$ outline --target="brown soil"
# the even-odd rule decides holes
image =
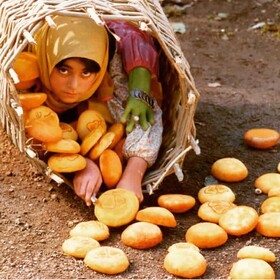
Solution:
[[[243,182],[227,184],[236,195],[236,204],[252,206],[260,213],[260,206],[266,195],[255,195],[254,181],[257,177],[267,172],[277,172],[276,167],[280,160],[279,155],[280,145],[268,150],[254,150],[243,144],[243,133],[252,127],[267,127],[280,131],[280,98],[279,41],[280,1],[246,1],[238,0],[216,1],[194,1],[184,14],[169,18],[173,22],[182,22],[186,24],[186,33],[178,35],[183,50],[191,66],[192,73],[201,96],[195,119],[197,130],[197,136],[202,153],[197,157],[192,151],[187,155],[184,166],[185,179],[180,184],[173,175],[166,178],[156,193],[150,196],[146,195],[143,207],[156,205],[156,200],[159,195],[166,193],[180,193],[192,195],[197,199],[198,190],[204,186],[205,178],[210,175],[210,168],[215,160],[225,157],[235,157],[243,161],[248,168],[250,174]],[[5,133],[1,129],[0,158],[0,248],[2,257],[0,259],[0,279],[84,279],[95,278],[168,279],[175,278],[163,268],[163,261],[168,247],[174,243],[184,241],[186,230],[192,225],[200,221],[197,215],[199,204],[198,199],[195,207],[186,213],[176,215],[177,224],[176,228],[162,228],[164,238],[162,243],[156,247],[146,250],[138,250],[127,247],[120,242],[120,235],[123,228],[111,229],[110,238],[101,244],[122,248],[128,256],[130,263],[129,269],[123,274],[110,276],[97,273],[86,267],[82,261],[63,255],[61,248],[63,241],[68,238],[70,229],[79,222],[94,219],[93,207],[87,208],[81,200],[67,187],[55,187],[48,184],[29,162],[9,141]],[[275,271],[276,278],[280,278],[280,239],[264,237],[253,231],[241,237],[230,236],[226,244],[214,249],[201,250],[208,263],[207,270],[201,278],[206,279],[227,278],[232,265],[237,259],[236,255],[238,250],[245,245],[258,245],[271,249],[277,257],[276,262],[271,264]],[[248,28],[261,21],[278,23],[278,30],[263,32],[259,29],[248,30]],[[221,87],[210,87],[209,83],[219,82]],[[217,18],[218,13],[228,13],[226,18]],[[176,1],[188,3],[191,1]]]

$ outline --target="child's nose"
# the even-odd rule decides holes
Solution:
[[[71,91],[76,91],[78,87],[79,83],[79,78],[73,75],[73,77],[72,75],[68,82],[68,85]]]

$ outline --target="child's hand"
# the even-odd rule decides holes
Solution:
[[[154,118],[152,108],[140,100],[130,96],[127,103],[125,110],[122,116],[120,121],[123,123],[127,123],[126,128],[126,130],[128,133],[132,131],[138,121],[133,118],[138,116],[138,117],[141,127],[142,125],[143,130],[147,130],[149,126],[149,122],[152,126],[154,123]]]
[[[99,190],[102,183],[102,177],[100,171],[98,167],[94,162],[89,159],[87,159],[87,164],[86,168],[82,170],[75,173],[75,176],[73,181],[74,189],[75,193],[86,202],[86,205],[89,206],[92,204],[91,199],[92,196],[97,194]]]

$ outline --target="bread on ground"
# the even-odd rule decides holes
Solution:
[[[122,232],[121,237],[121,241],[126,245],[133,248],[138,249],[146,249],[154,247],[160,243],[162,242],[163,236],[160,228],[156,225],[151,223],[145,222],[136,222],[132,224],[131,224]]]

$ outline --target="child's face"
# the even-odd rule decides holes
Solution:
[[[50,76],[50,83],[53,94],[61,101],[65,103],[74,103],[80,100],[80,97],[87,93],[90,89],[96,77],[96,73],[90,72],[87,70],[85,65],[78,59],[74,58],[66,59],[62,65],[62,66],[54,68]]]

